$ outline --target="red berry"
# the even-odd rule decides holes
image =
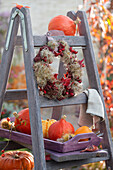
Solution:
[[[0,113],[3,115],[6,113],[3,111]]]
[[[22,122],[20,122],[21,125],[25,125],[24,124],[23,120]]]
[[[5,154],[0,155],[3,157],[5,157]]]
[[[45,95],[47,93],[45,89],[44,92]]]
[[[46,155],[46,161],[51,160],[51,159],[50,155]]]
[[[71,96],[74,96],[74,93],[70,93]]]
[[[52,61],[49,61],[49,64],[52,64]]]
[[[44,62],[47,62],[47,59],[43,59]]]
[[[8,116],[7,119],[8,123],[10,120],[10,118]]]
[[[2,150],[0,151],[3,153],[6,151]]]

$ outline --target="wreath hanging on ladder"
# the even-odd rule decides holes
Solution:
[[[44,45],[44,46],[40,48],[38,53],[34,59],[33,69],[36,80],[40,93],[40,95],[42,95],[50,99],[56,99],[61,100],[65,98],[71,97],[78,94],[81,90],[81,86],[82,78],[81,80],[82,74],[82,67],[84,67],[83,60],[78,60],[77,57],[77,51],[73,50],[73,48],[68,45],[64,40],[59,40],[57,41],[53,39],[49,41],[48,41],[47,45]],[[54,74],[52,73],[53,71],[50,65],[53,61],[54,57],[59,57],[64,64],[64,66],[66,70],[66,74],[63,75],[65,76],[59,79],[58,78],[58,74]]]

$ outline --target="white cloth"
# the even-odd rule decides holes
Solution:
[[[100,121],[100,119],[104,119],[104,109],[102,101],[100,96],[98,92],[96,91],[98,90],[92,89],[88,89],[83,92],[87,95],[88,98],[88,100],[87,104],[82,104],[80,107],[80,113],[78,122],[79,126],[86,126],[90,127]]]

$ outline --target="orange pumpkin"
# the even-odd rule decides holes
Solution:
[[[54,119],[48,119],[46,120],[42,120],[42,124],[43,136],[44,138],[48,138],[48,130],[51,125],[55,122],[57,121]]]
[[[21,110],[18,114],[15,112],[13,113],[15,117],[15,129],[20,132],[28,134],[31,134],[30,122],[29,113],[29,108],[28,108]],[[48,138],[48,130],[51,124],[57,121],[54,119],[48,119],[46,120],[42,120],[42,124],[43,136],[44,138]]]
[[[80,127],[76,130],[74,134],[76,135],[79,134],[87,133],[91,133],[93,131],[87,126],[82,126]],[[88,141],[88,139],[82,139],[79,141]]]
[[[58,121],[57,121],[50,126],[48,131],[49,139],[54,140],[56,141],[59,137],[60,138],[65,134],[73,134],[75,131],[73,125],[69,122],[68,122],[65,120],[66,116],[65,115]]]
[[[51,30],[58,30],[63,31],[66,36],[74,36],[76,31],[76,27],[75,23],[72,19],[67,16],[61,15],[59,15],[51,19],[49,23],[48,28],[49,32]]]
[[[28,134],[31,134],[30,122],[29,113],[29,108],[28,108],[21,110],[18,114],[15,112],[13,113],[15,117],[15,123],[14,121],[15,125],[15,129],[20,132]]]
[[[26,151],[10,151],[6,152],[0,156],[0,170],[33,170],[34,166],[34,160],[33,156],[30,152]]]

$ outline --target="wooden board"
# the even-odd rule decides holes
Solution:
[[[99,157],[97,158],[102,157],[106,157],[108,160],[109,156],[107,150],[100,150],[92,152],[83,152],[77,151],[65,153],[60,153],[49,150],[46,150],[46,152],[50,154],[51,159],[55,160],[56,162],[60,162],[76,160],[81,160],[85,159]]]
[[[66,41],[70,46],[81,47],[85,47],[86,45],[86,40],[84,36],[53,36],[53,38],[57,40],[61,39]],[[45,36],[33,36],[34,47],[40,47],[46,44],[47,42],[47,37]],[[21,46],[22,44],[22,39],[19,35],[17,38],[16,44],[17,46]]]
[[[44,108],[48,107],[61,106],[65,106],[78,104],[82,104],[87,103],[87,97],[85,93],[81,93],[73,97],[67,98],[63,100],[59,101],[60,100],[51,100],[45,97],[41,96],[39,96],[40,102],[40,107]],[[16,90],[8,90],[6,91],[4,100],[6,101],[9,100],[16,100],[27,99],[27,90],[25,89],[20,89]]]

